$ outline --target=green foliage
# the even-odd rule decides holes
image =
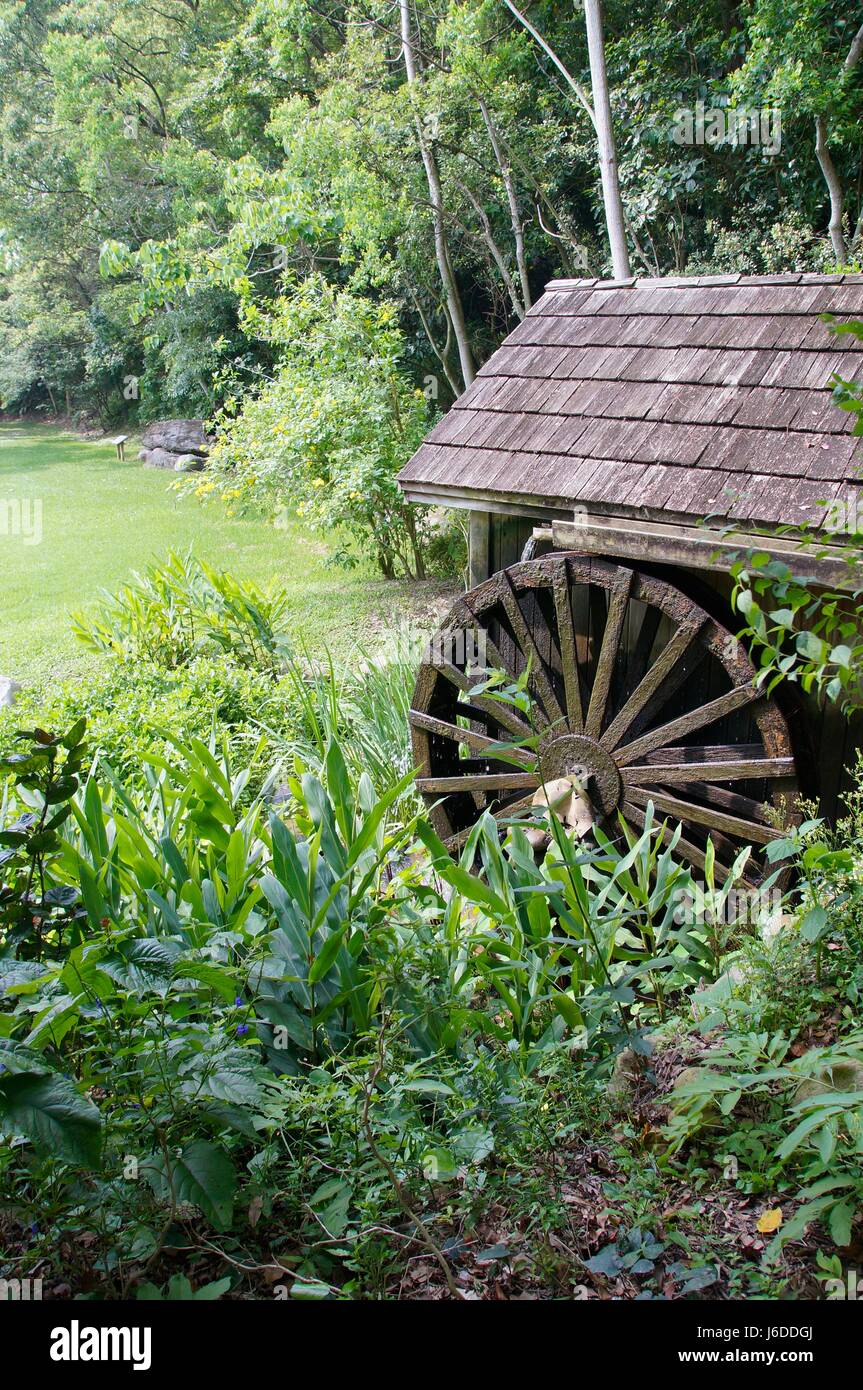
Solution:
[[[726,1279],[727,1252],[659,1217],[673,1205],[667,1187],[708,1190],[734,1160],[728,1183],[788,1207],[770,1253],[779,1273],[737,1272],[749,1292],[780,1283],[783,1248],[818,1219],[836,1242],[848,1245],[860,1205],[863,1045],[857,1024],[861,986],[861,811],[855,800],[836,836],[811,820],[768,847],[775,873],[795,863],[799,882],[779,903],[785,925],[768,941],[727,913],[748,854],[721,883],[709,851],[701,884],[674,857],[680,831],[648,813],[640,833],[614,826],[582,843],[542,807],[508,824],[482,816],[455,862],[414,802],[405,744],[412,658],[347,670],[290,659],[282,673],[241,666],[230,648],[219,664],[204,655],[171,667],[114,661],[110,678],[177,703],[199,691],[202,703],[182,732],[144,722],[129,742],[109,720],[85,742],[82,719],[61,739],[33,728],[18,761],[6,765],[2,824],[13,827],[2,874],[6,930],[0,948],[0,1177],[15,1213],[39,1223],[28,1249],[81,1248],[69,1235],[90,1230],[100,1289],[125,1297],[199,1299],[233,1296],[261,1269],[276,1270],[291,1298],[384,1295],[402,1261],[386,1232],[416,1240],[440,1274],[465,1257],[455,1239],[504,1208],[540,1265],[571,1218],[561,1164],[584,1163],[584,1136],[614,1131],[630,1178],[603,1184],[604,1200],[627,1207],[582,1239],[577,1269],[545,1276],[569,1293],[576,1278],[623,1296],[697,1297]],[[214,1255],[239,1241],[244,1257],[199,1287],[165,1258],[179,1246]],[[668,1073],[668,1051],[696,1063],[666,1097],[671,1119],[661,1136],[655,1110]],[[527,684],[485,672],[485,694],[524,710]],[[509,1239],[495,1233],[476,1256],[479,1267],[509,1267]],[[633,1063],[633,1097],[624,1114],[613,1095],[623,1055]],[[219,589],[201,598],[205,631],[222,621]],[[234,724],[214,703],[221,685],[225,702],[239,702]]]
[[[597,831],[598,848],[583,848],[552,824],[552,842],[542,863],[537,864],[521,824],[514,825],[502,846],[496,821],[488,814],[477,823],[456,865],[429,827],[419,826],[419,835],[430,852],[436,872],[453,890],[445,917],[453,949],[447,972],[465,998],[485,987],[498,993],[529,1071],[547,1047],[555,1047],[567,1030],[573,1030],[586,1060],[601,1060],[624,1043],[649,1053],[643,1029],[664,1019],[669,998],[701,977],[710,958],[710,943],[689,909],[693,898],[691,874],[673,859],[679,828],[665,847],[665,826],[656,823],[651,806],[639,836],[622,824],[620,844]],[[476,911],[476,928],[468,936],[454,927],[466,902]],[[468,872],[478,854],[483,874]]]
[[[0,397],[13,408],[101,415],[214,414],[228,397],[272,372],[272,347],[239,319],[248,296],[265,307],[279,297],[283,271],[302,278],[324,267],[331,284],[396,302],[412,380],[438,376],[441,396],[461,385],[443,298],[420,132],[438,170],[447,247],[477,361],[519,320],[543,283],[556,274],[604,274],[607,262],[594,133],[590,120],[514,19],[490,0],[417,8],[420,73],[410,92],[400,54],[398,11],[379,6],[359,24],[352,10],[261,0],[237,9],[218,0],[168,1],[160,12],[122,0],[45,1],[8,10],[0,41],[0,219],[4,276]],[[825,185],[814,152],[813,121],[826,120],[831,157],[846,196],[848,228],[859,225],[858,155],[860,80],[845,66],[855,25],[838,0],[762,0],[732,12],[715,4],[684,15],[667,1],[606,6],[605,27],[621,179],[637,273],[825,268],[837,259],[824,233]],[[783,117],[780,159],[755,146],[679,146],[670,138],[676,110],[701,100],[710,105],[780,105]],[[570,9],[543,4],[531,17],[577,80],[589,81],[584,21]],[[122,396],[129,373],[142,382],[139,403]]]
[[[15,748],[15,725],[40,719],[49,727],[65,727],[81,716],[88,720],[88,746],[94,755],[106,759],[121,780],[138,793],[149,790],[154,773],[146,760],[150,755],[170,756],[174,737],[186,745],[193,736],[208,741],[213,733],[230,738],[235,757],[250,766],[250,792],[257,794],[282,749],[279,741],[293,734],[301,715],[291,685],[263,670],[249,669],[232,661],[200,656],[172,669],[124,660],[101,663],[93,671],[52,685],[48,691],[30,687],[21,693],[13,710],[5,712],[0,725],[0,753]],[[263,730],[268,734],[268,748],[259,748]]]
[[[73,632],[87,648],[170,670],[189,664],[198,656],[219,654],[242,666],[277,671],[283,647],[281,630],[289,600],[283,590],[267,595],[249,581],[240,581],[190,554],[184,557],[172,554],[164,565],[152,565],[113,595],[106,594],[99,612],[92,616],[78,614],[73,617]]]
[[[262,721],[273,747],[296,765],[322,773],[328,749],[335,742],[341,748],[353,780],[357,783],[365,771],[378,792],[384,792],[403,780],[412,766],[409,715],[418,659],[412,647],[396,646],[380,663],[357,654],[356,659],[337,667],[330,656],[319,662],[290,658],[285,665],[284,698],[290,703],[291,719],[284,730],[274,729],[263,715]],[[402,805],[420,806],[412,785],[407,787],[400,798]]]
[[[381,1246],[380,1227],[421,1216],[442,1243],[450,1205],[481,1213],[499,1164],[527,1174],[539,1143],[554,1148],[564,1111],[549,1113],[549,1087],[566,1086],[570,1103],[602,1112],[597,1081],[624,1041],[648,1065],[697,985],[729,961],[715,922],[691,911],[693,885],[651,814],[641,835],[584,847],[550,825],[552,842],[538,862],[519,823],[500,840],[497,823],[484,817],[455,864],[423,818],[407,819],[400,803],[409,774],[378,795],[368,774],[356,775],[332,736],[311,773],[298,765],[288,784],[290,821],[249,791],[250,768],[236,765],[231,747],[191,736],[149,755],[147,777],[130,786],[100,757],[75,793],[44,868],[78,906],[76,932],[46,927],[39,956],[7,940],[0,956],[0,1126],[13,1145],[0,1146],[0,1173],[20,1210],[48,1210],[46,1241],[77,1227],[82,1200],[95,1212],[106,1285],[128,1293],[123,1269],[147,1265],[153,1277],[134,1276],[142,1298],[222,1297],[235,1285],[170,1282],[159,1257],[164,1245],[237,1234],[254,1243],[256,1221],[290,1234],[284,1278],[292,1297],[343,1297],[385,1282],[394,1254]],[[694,1163],[704,1134],[721,1156],[738,1158],[740,1186],[757,1192],[792,1182],[808,1206],[785,1240],[819,1215],[838,1239],[846,1233],[857,1198],[858,1097],[837,1083],[862,1056],[859,1036],[792,1056],[788,1033],[733,1034],[711,1047],[697,1081],[672,1093],[671,1149]],[[712,1259],[654,1236],[649,1214],[633,1211],[612,1240],[596,1241],[582,1277],[630,1281],[646,1295],[671,1286],[690,1298],[716,1282]],[[817,825],[791,847],[807,859],[813,892],[855,914],[834,889],[848,865],[815,839]],[[7,811],[36,788],[7,789]],[[331,675],[333,727],[345,727]],[[493,1244],[482,1258],[506,1261]],[[427,857],[409,854],[417,835]]]
[[[670,1094],[671,1114],[668,1132],[673,1152],[695,1136],[708,1132],[710,1145],[719,1163],[732,1156],[741,1166],[740,1182],[756,1190],[773,1189],[791,1179],[798,1185],[794,1217],[780,1228],[771,1247],[774,1254],[790,1241],[799,1240],[814,1219],[824,1222],[837,1246],[850,1244],[852,1225],[863,1201],[860,1155],[863,1151],[863,1037],[857,1032],[831,1047],[810,1049],[797,1058],[789,1058],[789,1039],[781,1034],[732,1034],[704,1057],[707,1063]]]
[[[256,1012],[274,1031],[262,1030],[262,1038],[283,1069],[297,1068],[300,1058],[315,1063],[323,1053],[338,1054],[354,1033],[368,1033],[374,1017],[373,1002],[379,991],[368,955],[370,933],[381,921],[385,910],[374,903],[373,889],[390,854],[406,836],[403,830],[394,840],[387,835],[387,814],[412,773],[378,800],[370,780],[364,774],[354,796],[340,749],[333,743],[326,757],[327,789],[309,774],[293,785],[298,820],[308,837],[299,847],[277,815],[269,817],[273,850],[271,870],[261,878],[260,888],[278,923],[266,956],[253,979]]]
[[[425,524],[403,498],[395,482],[395,475],[420,443],[430,424],[424,393],[412,387],[401,365],[403,345],[393,305],[331,288],[321,276],[310,277],[276,302],[266,314],[249,301],[243,315],[249,333],[271,344],[279,360],[275,375],[233,413],[234,401],[228,401],[203,487],[197,483],[196,491],[215,490],[233,504],[263,504],[276,516],[287,507],[325,531],[338,533],[374,554],[384,575],[424,575]],[[355,564],[356,554],[342,550],[342,559]]]
[[[26,748],[0,757],[0,775],[12,780],[17,803],[13,812],[8,781],[0,807],[0,926],[3,947],[14,949],[21,960],[40,959],[49,941],[68,945],[76,939],[80,910],[76,892],[54,876],[53,867],[60,845],[60,830],[73,812],[72,800],[78,790],[87,750],[84,741],[86,722],[82,717],[64,735],[54,736],[40,728],[17,732],[16,745],[27,744]]]

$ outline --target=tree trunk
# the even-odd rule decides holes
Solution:
[[[530,309],[532,303],[525,250],[523,223],[517,197],[510,164],[504,153],[501,142],[485,101],[479,97],[479,106],[493,149],[507,197],[515,248],[516,262],[521,286],[523,307],[525,312]]]
[[[449,257],[444,220],[442,188],[435,152],[427,139],[420,112],[414,113],[420,151],[427,179],[432,213],[436,259],[457,346],[464,386],[468,387],[474,379],[475,368],[466,326],[462,302]],[[408,0],[399,0],[402,48],[408,84],[411,89],[418,83]]]
[[[601,11],[599,0],[584,0],[593,93],[593,107],[584,89],[568,70],[547,42],[511,0],[503,0],[507,7],[539,45],[561,73],[582,104],[597,132],[604,209],[615,279],[627,279],[631,274],[618,176],[605,64]]]
[[[815,144],[816,156],[829,193],[831,213],[828,229],[835,257],[840,266],[848,262],[848,250],[845,239],[844,224],[845,199],[841,181],[829,150],[827,118],[823,113],[815,118],[816,139]],[[856,67],[863,56],[863,25],[859,25],[843,65],[842,80],[847,81],[848,76]],[[860,221],[853,237],[856,242],[860,226]],[[863,211],[860,216],[863,220]]]
[[[406,515],[406,526],[413,558],[414,573],[412,577],[418,580],[424,580],[426,576],[425,560],[416,527],[413,509],[408,507]]]
[[[844,210],[844,194],[839,177],[827,144],[826,118],[818,115],[815,122],[816,136],[815,148],[817,159],[829,192],[831,213],[828,228],[835,257],[840,266],[847,262],[847,250],[845,242],[843,222]]]
[[[495,239],[488,214],[465,181],[463,190],[475,213],[480,224],[482,237],[497,267],[515,313],[520,320],[524,318],[527,306],[523,304],[503,254]]]
[[[584,5],[603,193],[604,206],[614,274],[616,279],[628,279],[631,274],[620,191],[606,70],[602,21],[601,0],[584,0]]]

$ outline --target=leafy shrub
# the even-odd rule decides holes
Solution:
[[[734,577],[733,603],[743,619],[742,635],[759,654],[758,681],[770,691],[783,681],[799,684],[803,690],[821,695],[847,709],[859,709],[863,703],[863,642],[861,638],[861,557],[863,553],[863,534],[858,504],[841,501],[824,502],[825,516],[814,524],[800,528],[802,556],[794,568],[763,551],[753,550],[737,557],[731,569]],[[837,539],[832,533],[847,541],[843,557],[847,566],[844,588],[834,589],[816,584],[806,569],[806,552],[818,556],[826,542]],[[853,435],[863,435],[863,383],[847,380],[836,373],[832,379],[834,400],[838,408],[854,415]],[[832,333],[863,339],[863,322],[835,322],[824,314]]]
[[[216,570],[191,554],[181,557],[172,553],[166,563],[149,567],[113,595],[105,594],[100,610],[95,615],[74,614],[72,631],[87,648],[170,670],[186,665],[197,656],[220,654],[243,666],[272,671],[278,670],[283,644],[281,629],[287,608],[287,598],[283,590],[268,596],[249,581],[239,581],[226,572]]]
[[[731,1034],[704,1056],[705,1066],[691,1069],[670,1094],[671,1118],[667,1129],[673,1152],[707,1134],[715,1162],[732,1157],[740,1163],[739,1181],[755,1191],[805,1183],[794,1196],[798,1206],[792,1219],[782,1225],[772,1246],[774,1254],[787,1242],[800,1238],[811,1220],[825,1221],[835,1242],[842,1247],[850,1243],[852,1223],[863,1205],[863,1177],[860,1158],[863,1153],[863,1036],[858,1032],[827,1048],[811,1048],[798,1057],[790,1056],[790,1039],[782,1034]]]
[[[213,733],[230,738],[235,757],[250,764],[250,793],[257,794],[278,753],[259,747],[263,725],[275,736],[287,735],[300,715],[292,685],[263,672],[209,657],[197,657],[186,665],[172,669],[128,661],[104,663],[82,675],[50,686],[47,690],[27,689],[20,694],[14,708],[0,712],[0,753],[15,748],[15,731],[20,724],[42,720],[49,728],[65,728],[82,716],[88,720],[88,744],[94,756],[105,757],[121,780],[138,791],[149,787],[148,756],[168,754],[173,738],[187,744],[193,736],[208,741]]]
[[[279,355],[278,372],[232,416],[229,402],[219,421],[219,434],[205,478],[189,484],[200,497],[217,491],[231,506],[260,505],[277,517],[287,507],[328,533],[343,532],[349,544],[336,553],[345,564],[357,563],[352,544],[374,555],[383,575],[424,576],[427,522],[423,510],[408,505],[395,482],[396,474],[421,442],[430,424],[424,393],[413,388],[400,365],[403,345],[394,307],[331,287],[317,274],[280,299],[268,316],[250,300],[244,313],[248,332],[266,340]]]
[[[264,715],[261,721],[271,739],[272,748],[305,769],[321,772],[329,746],[337,742],[355,782],[365,771],[380,794],[402,781],[413,766],[410,743],[409,713],[418,664],[412,652],[396,651],[391,659],[380,663],[367,660],[358,652],[355,659],[337,668],[329,657],[316,663],[291,659],[286,662],[284,688],[290,698],[291,720],[281,729],[271,727]],[[404,788],[401,799],[407,808],[419,809],[419,801],[411,783]]]
[[[436,1192],[458,1182],[463,1210],[480,1210],[489,1169],[515,1151],[527,1116],[545,1137],[544,1097],[554,1077],[589,1110],[594,1086],[624,1045],[646,1059],[658,1028],[679,1028],[695,983],[722,980],[728,942],[714,923],[687,914],[692,877],[674,859],[675,836],[649,812],[643,831],[578,843],[544,812],[505,828],[484,815],[455,861],[404,796],[411,777],[383,767],[384,790],[362,771],[368,736],[378,755],[386,745],[341,698],[392,705],[391,681],[407,692],[402,672],[319,673],[311,693],[298,666],[270,688],[291,692],[313,766],[285,739],[281,757],[294,763],[280,810],[267,801],[277,770],[252,787],[266,742],[249,756],[227,737],[164,736],[130,783],[101,755],[84,778],[83,752],[66,789],[65,813],[42,857],[45,886],[62,890],[55,909],[41,921],[42,898],[28,905],[40,918],[39,940],[7,937],[0,946],[0,1131],[0,1175],[19,1212],[34,1212],[52,1191],[52,1239],[81,1227],[81,1210],[95,1211],[106,1281],[123,1290],[123,1269],[147,1267],[146,1297],[168,1283],[160,1254],[166,1242],[199,1245],[264,1213],[292,1255],[287,1280],[296,1296],[326,1297],[383,1279],[393,1256],[379,1229],[403,1222],[451,1281],[438,1227],[446,1209]],[[697,1166],[704,1148],[740,1163],[739,1184],[750,1191],[795,1191],[839,1238],[859,1206],[859,1098],[830,1084],[861,1052],[858,1039],[793,1055],[789,1033],[750,1030],[715,1039],[697,1075],[671,1095],[670,1162]],[[666,1276],[665,1236],[654,1253],[650,1221],[635,1212],[611,1247],[599,1240],[597,1277]],[[787,844],[813,878],[798,891],[801,923],[810,911],[809,892],[842,908],[826,877],[846,869],[819,851],[816,826]],[[44,783],[24,759],[20,786],[5,789],[4,819],[41,813]],[[26,880],[10,855],[4,878],[6,906],[28,902]],[[693,1295],[707,1285],[711,1267],[685,1261],[673,1278]],[[712,1026],[740,1026],[726,995]],[[530,827],[551,831],[544,854],[526,838]],[[818,943],[794,932],[815,973]],[[195,675],[195,665],[162,675],[178,681]],[[82,750],[81,729],[66,741]]]

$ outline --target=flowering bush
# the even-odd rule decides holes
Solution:
[[[339,533],[337,559],[350,565],[357,562],[351,543],[370,543],[383,575],[424,577],[428,527],[422,512],[406,503],[395,482],[396,473],[420,443],[430,424],[428,407],[422,391],[414,389],[400,365],[402,341],[394,306],[331,288],[320,276],[311,276],[278,301],[271,313],[248,301],[243,312],[247,331],[267,341],[280,357],[277,373],[241,404],[230,398],[218,422],[219,434],[206,480],[193,485],[198,495],[217,494],[234,507],[264,505],[278,522],[289,508],[313,525]]]

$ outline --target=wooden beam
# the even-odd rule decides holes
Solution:
[[[848,565],[854,554],[851,547],[833,543],[804,549],[791,532],[761,534],[742,530],[731,533],[692,524],[692,519],[674,514],[672,509],[645,509],[646,517],[592,511],[581,514],[577,522],[571,519],[573,504],[565,499],[503,492],[490,494],[477,490],[406,481],[400,484],[407,500],[421,504],[536,519],[549,524],[537,533],[546,536],[550,527],[554,548],[631,560],[729,571],[734,553],[760,549],[827,587],[853,591],[860,587],[860,579]]]
[[[554,549],[625,558],[645,562],[659,562],[701,569],[730,571],[735,558],[748,551],[762,551],[787,564],[797,573],[808,575],[825,587],[854,590],[860,587],[863,576],[852,567],[853,551],[834,545],[818,545],[812,549],[802,549],[800,542],[786,536],[759,535],[742,532],[726,533],[707,527],[666,525],[651,521],[634,522],[624,518],[604,517],[592,514],[579,521],[555,521],[550,525]],[[536,528],[540,535],[547,528]]]

